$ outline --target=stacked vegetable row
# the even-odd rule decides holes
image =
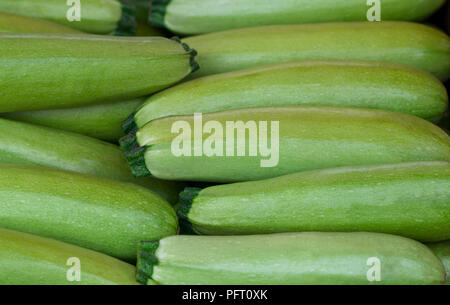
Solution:
[[[450,78],[450,40],[446,34],[425,25],[403,21],[355,22],[367,19],[365,1],[302,1],[259,1],[257,8],[252,1],[213,1],[200,5],[194,0],[153,1],[150,21],[179,34],[205,34],[180,40],[157,37],[126,37],[91,35],[115,32],[121,24],[134,25],[129,18],[130,8],[116,1],[90,1],[83,22],[66,22],[66,6],[55,0],[38,1],[48,9],[36,10],[32,0],[0,1],[0,81],[3,85],[0,97],[0,164],[0,283],[29,284],[136,284],[134,266],[137,247],[137,279],[145,284],[443,284],[450,252],[450,196],[450,137],[436,125],[447,110],[449,96],[441,82]],[[203,122],[279,122],[279,159],[275,166],[261,167],[261,156],[194,156],[173,154],[171,145],[177,135],[172,132],[172,125],[183,120],[194,130],[195,113],[203,113]],[[382,7],[387,20],[423,20],[442,5],[444,1],[405,1],[389,0]],[[252,140],[245,131],[230,141],[224,134],[214,137],[215,148],[233,144],[239,150]],[[68,259],[75,257],[81,261],[81,282],[67,280]],[[188,182],[228,183],[203,189],[188,187],[181,192],[177,211],[169,204],[178,202],[177,193]],[[368,272],[373,262],[381,263],[381,278],[370,279]],[[126,136],[120,141],[132,171],[127,168],[126,159],[114,143],[123,135],[120,126],[122,120]],[[207,236],[177,235],[179,216],[184,231]],[[195,142],[193,133],[184,139]],[[145,1],[138,1],[138,7],[146,7]],[[419,242],[432,243],[431,249]]]

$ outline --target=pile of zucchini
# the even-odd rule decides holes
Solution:
[[[448,129],[448,94],[445,84],[450,78],[450,39],[443,31],[424,22],[445,4],[446,0],[383,0],[380,21],[367,21],[375,8],[361,0],[86,0],[74,1],[46,0],[0,0],[0,284],[166,285],[193,284],[259,285],[340,284],[450,284],[450,138]],[[277,129],[269,128],[269,141],[276,138],[277,161],[270,166],[262,166],[261,155],[251,154],[247,145],[253,141],[250,132],[238,132],[231,139],[224,133],[214,136],[214,146],[237,148],[229,154],[197,154],[206,145],[211,145],[213,128],[199,142],[195,132],[179,135],[174,127],[180,122],[194,131],[200,113],[203,121],[225,126],[230,122],[277,122]],[[194,145],[183,155],[174,154],[173,143],[180,138]]]

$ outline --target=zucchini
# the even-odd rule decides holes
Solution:
[[[136,267],[103,254],[54,240],[28,234],[0,228],[0,285],[74,285],[78,284],[85,285],[137,285],[135,278]],[[71,266],[66,263],[71,258],[75,258],[79,260],[81,274],[80,281],[69,281],[67,275],[70,271]]]
[[[446,284],[450,284],[450,240],[439,243],[428,244],[428,245],[431,249],[441,260],[446,268],[447,278]]]
[[[6,163],[30,165],[37,165],[64,170],[138,184],[146,187],[158,193],[166,199],[173,203],[177,202],[180,186],[176,183],[163,181],[156,179],[136,179],[129,170],[127,162],[120,149],[115,145],[85,136],[69,132],[4,119],[0,119],[0,163]]]
[[[336,106],[381,109],[410,114],[434,121],[442,117],[448,105],[447,91],[441,82],[428,73],[406,66],[387,63],[352,61],[299,61],[265,66],[205,77],[178,85],[151,96],[138,110],[133,119],[129,119],[124,127],[127,133],[136,126],[141,127],[153,120],[168,116],[194,114],[195,112],[208,113],[220,111],[253,107],[302,105],[317,106]]]
[[[0,32],[16,32],[39,33],[59,33],[76,34],[81,32],[74,29],[45,20],[22,16],[14,15],[12,14],[0,13]]]
[[[161,284],[208,285],[243,285],[356,284],[442,284],[445,280],[445,272],[442,263],[427,247],[413,240],[397,236],[377,233],[336,233],[306,232],[263,235],[239,236],[174,236],[153,242],[141,242],[138,252],[138,280],[143,283],[154,282]]]
[[[125,135],[121,128],[122,122],[134,112],[144,102],[146,98],[138,98],[124,101],[72,108],[34,111],[13,112],[0,114],[4,118],[26,122],[49,127],[70,131],[82,134],[103,140],[112,142],[116,142]]]
[[[128,5],[123,1],[124,4],[117,0],[80,0],[79,13],[80,21],[75,20],[69,21],[68,16],[74,16],[76,5],[75,0],[71,5],[68,1],[54,0],[0,0],[0,12],[15,14],[49,20],[81,31],[97,34],[107,34],[113,32],[119,35],[126,34],[134,34],[136,27],[136,22],[134,16],[135,7]]]
[[[413,161],[450,161],[450,137],[436,126],[422,119],[409,115],[380,110],[348,108],[296,106],[298,107],[269,107],[232,110],[203,115],[200,122],[198,116],[173,116],[152,121],[137,131],[122,139],[121,144],[126,153],[133,173],[137,176],[152,175],[160,179],[217,182],[231,182],[257,180],[308,170],[356,165],[392,164]],[[221,127],[209,133],[205,126],[213,123]],[[186,125],[178,130],[172,131],[180,123]],[[257,127],[266,122],[266,129]],[[236,127],[241,121],[241,128]]]
[[[107,254],[131,262],[136,260],[136,246],[139,240],[156,239],[176,234],[177,230],[177,219],[173,208],[157,194],[145,188],[129,183],[125,183],[109,179],[40,167],[8,164],[0,164],[0,191],[2,200],[0,202],[0,227],[4,228],[51,238]]]
[[[243,235],[273,233],[314,231],[325,232],[345,232],[362,231],[395,234],[423,241],[442,241],[450,238],[450,162],[416,162],[399,164],[332,168],[298,173],[265,180],[215,186],[204,189],[188,188],[180,195],[181,203],[178,212],[181,219],[190,222],[195,233],[211,235]]]
[[[62,108],[67,108],[134,98],[146,95],[172,85],[188,75],[196,66],[194,59],[195,51],[190,49],[184,44],[161,37],[125,37],[81,35],[33,34],[20,34],[0,33],[0,82],[4,84],[0,98],[0,112]]]
[[[214,1],[182,0],[153,0],[150,20],[154,25],[167,28],[173,32],[189,35],[221,31],[232,29],[266,25],[285,24],[318,23],[338,21],[366,21],[369,9],[374,5],[366,4],[366,1],[356,0],[294,0],[257,0],[236,0]],[[423,20],[434,13],[444,4],[446,0],[412,0],[408,1],[400,0],[383,0],[381,7],[381,20]]]
[[[450,40],[446,34],[434,28],[420,24],[404,22],[387,22],[365,22],[333,23],[302,25],[278,25],[232,30],[186,38],[184,41],[199,52],[198,61],[201,67],[200,71],[193,76],[197,77],[207,75],[233,71],[265,64],[298,60],[361,60],[382,61],[409,65],[430,72],[443,81],[450,77]]]

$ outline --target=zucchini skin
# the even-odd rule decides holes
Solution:
[[[184,44],[161,37],[126,37],[79,35],[35,34],[20,34],[0,33],[0,82],[6,84],[0,98],[0,112],[6,112],[76,107],[141,97],[167,87],[188,75],[196,66],[194,58],[196,53]]]
[[[130,135],[131,140],[122,142],[122,148],[127,151],[128,160],[133,172],[137,176],[145,176],[150,174],[160,179],[215,182],[233,182],[259,180],[302,171],[344,166],[390,164],[414,161],[450,161],[450,137],[438,127],[425,120],[409,115],[380,110],[334,107],[320,107],[299,106],[295,107],[273,107],[251,108],[219,112],[203,115],[203,125],[210,121],[217,121],[221,126],[226,126],[226,121],[259,122],[267,122],[268,129],[272,121],[279,121],[278,149],[279,161],[274,167],[261,167],[261,160],[270,158],[246,156],[242,157],[216,156],[175,156],[171,150],[172,143],[179,135],[170,131],[175,122],[184,121],[194,130],[194,116],[174,116],[152,121],[137,131],[136,136]],[[231,145],[238,148],[238,139],[249,141],[249,132],[244,136],[234,136],[234,143],[226,143],[226,133],[224,128],[222,139],[216,141],[226,147]],[[203,138],[203,143],[210,136],[205,134]],[[192,131],[190,139],[194,144]],[[137,145],[137,149],[132,146]]]
[[[306,0],[260,0],[256,2],[252,0],[199,1],[195,0],[153,0],[150,21],[155,25],[167,28],[174,32],[189,35],[222,31],[231,29],[279,24],[293,24],[351,21],[367,21],[367,12],[370,8],[365,1],[355,0],[316,0],[312,1]],[[382,0],[381,20],[424,20],[444,4],[446,0],[430,0],[426,1],[416,0],[409,1],[397,0]]]
[[[450,240],[439,243],[436,243],[428,244],[429,248],[440,258],[444,265],[446,270],[447,275],[447,279],[446,284],[450,286]]]
[[[232,30],[186,38],[184,41],[199,52],[198,61],[202,69],[194,77],[233,71],[265,64],[298,60],[364,60],[381,61],[409,65],[430,72],[441,80],[447,80],[450,76],[450,40],[446,34],[431,27],[415,23],[388,21],[384,22],[366,22],[332,23],[301,25],[278,25]]]
[[[110,255],[131,262],[136,260],[136,246],[139,240],[156,239],[176,234],[178,225],[176,216],[172,206],[157,194],[145,188],[129,183],[125,183],[113,180],[40,167],[8,164],[0,164],[0,191],[2,195],[0,218],[0,227],[51,238],[76,245]]]
[[[388,233],[428,242],[450,239],[450,162],[436,162],[416,162],[399,164],[334,168],[303,172],[265,180],[224,185],[214,186],[198,191],[187,189],[181,195],[180,218],[189,221],[196,233],[210,235],[243,235],[273,233],[314,231],[323,232],[354,232],[358,231]]]
[[[180,84],[149,97],[145,103],[139,108],[134,117],[135,124],[140,127],[153,120],[168,116],[193,114],[197,112],[206,113],[235,109],[271,106],[327,106],[381,109],[409,114],[435,121],[442,117],[448,106],[448,98],[446,90],[440,81],[428,73],[406,66],[387,63],[355,61],[298,61],[271,65],[204,77]]]
[[[2,0],[0,3],[0,11],[3,12],[49,20],[54,22],[86,32],[97,34],[107,34],[122,28],[128,28],[132,33],[134,19],[131,12],[127,7],[122,5],[120,1],[114,0],[80,0],[81,12],[81,20],[72,22],[68,21],[66,15],[70,7],[66,3],[66,1],[54,0]]]
[[[60,130],[3,119],[0,120],[0,162],[5,163],[29,165],[35,165],[64,170],[138,184],[157,192],[166,199],[173,203],[177,202],[180,189],[179,183],[163,181],[156,179],[137,179],[131,174],[126,159],[118,146],[85,136]]]
[[[442,263],[427,247],[413,240],[397,236],[377,233],[332,233],[307,232],[246,236],[174,236],[163,239],[156,243],[141,243],[138,259],[138,279],[163,284],[254,285],[294,285],[305,284],[310,285],[347,284],[442,284],[445,280],[445,272]],[[381,261],[381,282],[369,282],[367,278],[368,267],[367,260],[373,256]]]
[[[136,268],[129,264],[103,254],[51,239],[1,228],[0,231],[0,284],[5,285],[137,285],[135,278],[135,274]],[[67,260],[72,257],[79,258],[81,265],[81,277],[80,281],[67,281],[66,274],[70,267],[66,265]]]
[[[13,112],[1,114],[0,115],[5,118],[34,124],[74,132],[103,140],[117,143],[119,139],[125,135],[121,128],[122,122],[134,112],[144,102],[146,98],[139,98],[124,101],[72,108],[34,111]]]
[[[0,32],[16,32],[39,33],[54,33],[81,34],[82,32],[59,24],[40,19],[4,13],[0,13]]]

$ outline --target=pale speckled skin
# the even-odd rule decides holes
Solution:
[[[187,215],[197,233],[211,235],[243,235],[288,232],[319,231],[326,232],[345,232],[362,231],[388,233],[408,237],[422,241],[442,241],[450,238],[450,163],[435,161],[373,166],[347,167],[311,171],[293,174],[266,180],[215,186],[203,189],[195,199]]]
[[[433,252],[440,258],[446,268],[447,278],[446,284],[450,286],[450,240],[439,243],[428,244],[428,245]]]
[[[180,43],[161,37],[127,37],[88,35],[76,35],[0,33],[0,81],[2,85],[2,93],[0,97],[0,112],[65,108],[96,104],[140,97],[167,87],[183,78],[191,72],[190,55]]]
[[[434,125],[422,119],[409,115],[379,110],[349,108],[317,107],[302,106],[298,107],[277,107],[255,108],[225,111],[203,115],[203,124],[212,120],[219,121],[224,127],[226,121],[279,121],[279,164],[275,167],[261,167],[260,161],[267,158],[246,156],[242,157],[213,156],[191,157],[187,156],[175,157],[171,151],[172,141],[179,135],[171,132],[172,124],[177,121],[187,121],[193,131],[193,116],[178,116],[163,118],[150,122],[137,132],[137,139],[140,146],[149,146],[145,153],[145,159],[147,167],[153,176],[163,179],[176,180],[220,182],[232,182],[264,179],[307,170],[355,165],[391,164],[413,161],[428,161],[433,160],[450,161],[450,138],[446,133]],[[210,135],[205,134],[203,141]],[[193,144],[193,132],[191,140]],[[239,137],[235,136],[235,142]]]
[[[448,105],[448,98],[446,90],[442,83],[430,74],[407,66],[385,63],[357,61],[297,61],[266,66],[209,76],[183,83],[151,96],[139,109],[135,115],[135,121],[139,128],[152,120],[168,116],[198,113],[208,113],[233,109],[270,106],[288,106],[292,105],[349,107],[381,109],[410,114],[434,121],[442,116]]]
[[[441,262],[427,247],[413,240],[392,235],[373,233],[290,233],[267,235],[213,237],[201,236],[175,236],[162,239],[156,253],[159,263],[154,267],[152,279],[161,284],[235,284],[239,285],[316,284],[322,285],[334,284],[440,284],[444,282],[445,272]],[[369,268],[366,263],[369,257],[377,257],[381,262],[381,282],[369,282],[366,275]]]
[[[247,0],[200,1],[196,0],[171,0],[167,6],[164,18],[164,25],[174,32],[185,34],[200,34],[221,31],[231,29],[276,24],[286,24],[319,23],[335,21],[366,21],[369,7],[365,1],[357,0]],[[445,3],[445,0],[411,0],[407,1],[401,0],[383,0],[381,10],[383,20],[421,20],[430,15]]]
[[[34,111],[15,112],[0,114],[0,116],[11,119],[36,124],[59,129],[75,132],[103,140],[107,141],[116,142],[125,135],[121,127],[122,123],[144,102],[145,98],[135,99],[82,107],[62,109],[57,109]]]
[[[450,40],[446,34],[431,27],[415,23],[386,21],[380,22],[330,23],[305,25],[277,25],[233,30],[191,37],[184,39],[187,44],[199,52],[198,61],[201,68],[197,73],[193,74],[194,77],[233,71],[265,64],[298,60],[320,60],[324,59],[345,60],[362,60],[383,61],[409,65],[430,72],[442,80],[446,80],[450,75]]]
[[[103,178],[89,176],[81,174],[31,166],[0,164],[0,193],[2,199],[0,203],[0,227],[52,238],[104,253],[125,260],[133,262],[136,258],[136,247],[139,240],[157,239],[176,234],[178,225],[176,216],[172,207],[156,193],[136,185]]]
[[[135,178],[131,173],[126,159],[118,146],[85,136],[60,130],[3,119],[0,120],[0,163],[8,163],[30,165],[37,165],[64,170],[71,171],[138,184],[155,191],[168,200],[173,203],[178,199],[179,185],[173,182],[162,181],[157,179]]]
[[[0,32],[7,32],[48,33],[64,33],[73,34],[82,33],[79,31],[59,24],[44,20],[35,18],[3,13],[0,13]]]
[[[51,239],[5,229],[0,229],[0,284],[5,285],[137,285],[135,278],[135,267],[131,265],[106,255]],[[66,266],[67,260],[72,257],[79,258],[81,265],[81,281],[68,281],[66,276],[67,272],[71,266]]]
[[[81,21],[73,22],[68,21],[66,17],[67,12],[70,7],[66,3],[66,1],[56,0],[2,0],[0,3],[0,12],[3,12],[50,20],[82,31],[99,34],[107,34],[114,31],[118,25],[122,15],[122,7],[119,1],[115,0],[81,0]]]

